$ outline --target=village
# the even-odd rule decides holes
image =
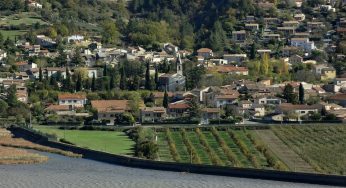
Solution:
[[[7,101],[11,89],[15,91],[15,96],[29,111],[20,110],[2,114],[3,117],[23,113],[19,121],[27,122],[32,113],[36,122],[57,123],[72,122],[86,124],[118,125],[184,123],[198,124],[251,123],[320,122],[342,122],[346,120],[346,72],[335,66],[335,62],[346,62],[345,52],[346,18],[338,18],[335,24],[326,23],[302,13],[300,9],[302,1],[296,0],[296,11],[293,16],[294,20],[287,20],[281,17],[270,17],[259,19],[253,16],[246,16],[242,22],[241,29],[232,32],[232,49],[227,53],[204,47],[194,50],[186,50],[170,43],[163,43],[155,50],[146,50],[139,46],[117,47],[103,44],[99,36],[85,36],[76,34],[57,40],[42,34],[33,36],[36,39],[32,42],[25,40],[10,41],[6,40],[2,46],[9,45],[16,55],[9,56],[5,49],[0,49],[1,75],[1,101]],[[326,12],[335,12],[336,1],[329,0],[313,11]],[[269,2],[259,2],[257,6],[269,11],[273,4]],[[32,2],[30,6],[42,9],[38,3]]]

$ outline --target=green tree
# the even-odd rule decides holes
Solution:
[[[10,86],[7,90],[7,102],[10,107],[15,107],[18,103],[17,97],[16,94],[16,84],[15,86],[14,84]]]
[[[116,25],[113,21],[109,20],[105,21],[101,24],[103,30],[102,34],[102,38],[103,42],[107,43],[108,44],[115,44],[119,42],[119,39],[120,35],[118,29]]]
[[[4,117],[8,115],[7,114],[8,105],[5,100],[0,99],[0,117]]]
[[[156,64],[155,65],[155,79],[154,77],[156,89],[157,91],[159,88],[159,83],[158,68]]]
[[[82,80],[81,75],[78,75],[77,79],[76,86],[75,90],[78,92],[82,90]]]
[[[43,68],[39,67],[39,81],[42,82],[43,80],[43,74],[42,69]]]
[[[122,65],[121,70],[120,79],[120,83],[119,85],[121,90],[125,90],[127,87],[127,80],[125,71],[125,67],[126,66]]]
[[[224,51],[222,50],[226,47],[227,41],[227,37],[225,32],[223,29],[220,21],[216,21],[214,24],[213,29],[210,35],[209,44],[213,50],[219,52]]]
[[[302,84],[303,83],[300,83],[299,90],[299,100],[300,104],[304,104],[304,99],[305,101],[304,97],[305,93],[304,88]]]
[[[96,80],[94,72],[93,75],[92,80],[91,89],[93,92],[96,91]]]
[[[294,94],[294,89],[292,85],[288,84],[287,84],[284,89],[283,93],[284,97],[287,101],[289,103],[296,103],[297,101],[297,97],[295,93]]]
[[[270,67],[269,62],[269,54],[265,53],[264,52],[262,59],[260,69],[260,73],[263,75],[268,75],[269,71],[269,65]]]
[[[167,90],[165,90],[164,95],[163,102],[163,106],[164,108],[168,108],[169,100]]]
[[[150,66],[149,62],[146,63],[146,67],[145,82],[145,89],[148,90],[152,90],[150,76]]]

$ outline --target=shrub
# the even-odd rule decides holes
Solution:
[[[201,160],[196,151],[196,150],[189,139],[188,138],[186,134],[186,133],[185,129],[181,129],[181,133],[182,137],[184,143],[187,148],[188,152],[191,154],[192,160],[191,158],[192,163],[197,164],[201,164]]]
[[[216,153],[214,151],[209,145],[205,137],[199,128],[196,128],[195,131],[197,134],[201,144],[204,146],[210,158],[210,159],[214,165],[223,165],[222,161],[220,159]]]
[[[170,151],[174,160],[177,162],[180,162],[181,159],[177,151],[176,146],[173,139],[172,138],[171,133],[169,129],[170,128],[166,128],[166,137],[169,145]]]

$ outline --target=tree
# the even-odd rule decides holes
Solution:
[[[268,53],[264,53],[262,59],[260,69],[260,73],[265,76],[268,75],[269,71],[269,55]]]
[[[15,107],[18,103],[17,97],[16,94],[16,84],[15,86],[14,84],[10,86],[7,90],[7,102],[10,107]]]
[[[304,104],[304,91],[305,93],[304,88],[302,84],[303,83],[300,83],[299,90],[299,100],[300,104]]]
[[[150,76],[150,66],[149,62],[146,63],[146,67],[145,82],[145,89],[148,90],[152,90]]]
[[[287,84],[284,89],[283,93],[284,97],[287,101],[289,103],[296,103],[297,101],[297,97],[295,93],[294,94],[294,89],[292,85],[288,84]]]
[[[108,65],[104,64],[103,72],[103,76],[107,76],[107,66]]]
[[[209,42],[210,45],[213,50],[218,52],[223,51],[223,50],[226,46],[227,42],[227,37],[225,32],[223,29],[220,21],[216,21],[214,24],[213,29],[210,35]]]
[[[251,61],[252,60],[256,58],[256,44],[254,43],[252,43],[251,47],[250,56]]]
[[[93,92],[96,91],[96,80],[94,72],[93,74],[91,86],[91,89]]]
[[[76,91],[78,92],[82,90],[82,80],[81,75],[78,75],[77,81],[76,84]]]
[[[107,20],[109,21],[104,21],[101,26],[102,26],[103,30],[102,34],[102,38],[103,42],[110,44],[118,43],[120,35],[118,29],[116,25],[112,20]]]
[[[110,83],[109,86],[110,90],[114,89],[115,87],[115,78],[114,74],[112,74],[110,79]]]
[[[156,89],[157,91],[159,88],[159,83],[158,68],[156,64],[155,65],[155,79],[154,77]]]
[[[163,106],[164,108],[168,108],[168,105],[169,101],[168,97],[167,88],[164,93],[163,104]]]
[[[125,67],[124,64],[121,68],[121,72],[120,83],[119,85],[121,90],[125,90],[127,86],[127,85],[126,81],[127,82],[126,78]]]
[[[5,117],[7,114],[8,105],[4,100],[0,99],[0,117]]]
[[[66,80],[65,78],[63,86],[65,90],[70,91],[71,89],[71,84],[72,86],[71,81],[71,77],[68,67],[66,67]]]
[[[43,81],[43,77],[42,68],[40,66],[39,71],[39,81],[42,82]]]

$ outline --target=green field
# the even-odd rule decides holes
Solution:
[[[4,37],[6,40],[9,36],[10,39],[14,40],[15,36],[21,36],[23,35],[28,31],[24,30],[0,30],[0,32]]]
[[[273,127],[273,131],[280,139],[314,168],[318,172],[322,173],[333,174],[346,175],[346,127],[341,125],[323,126],[314,126],[305,125],[301,126],[286,126],[282,127],[280,126]]]
[[[134,144],[134,142],[126,136],[124,132],[108,131],[97,131],[75,130],[62,130],[52,126],[34,126],[34,128],[42,132],[52,134],[56,134],[59,139],[64,138],[68,141],[73,143],[79,146],[88,148],[96,150],[103,151],[115,154],[119,154],[132,155],[133,151],[132,149]]]
[[[205,128],[201,129],[197,128],[193,129],[166,129],[158,133],[158,138],[159,152],[160,160],[169,161],[173,161],[185,163],[190,163],[227,166],[233,166],[251,168],[272,169],[289,170],[287,166],[281,161],[267,148],[261,142],[250,130],[241,130],[209,128]]]
[[[9,15],[11,16],[1,17],[0,22],[0,27],[2,26],[6,26],[13,25],[11,26],[26,25],[32,25],[38,23],[41,25],[47,25],[47,23],[43,21],[40,17],[34,13],[28,13],[24,12],[24,13]]]

